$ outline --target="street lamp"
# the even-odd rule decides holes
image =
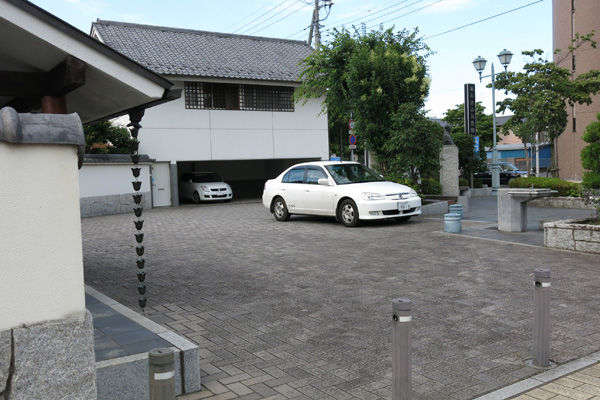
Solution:
[[[492,195],[497,195],[497,191],[499,187],[500,179],[499,180],[500,174],[499,157],[496,142],[496,113],[495,109],[496,105],[495,98],[495,75],[493,62],[491,65],[491,75],[485,76],[481,76],[487,62],[483,57],[479,56],[472,62],[479,75],[481,83],[483,78],[491,77],[492,83],[492,102],[493,106],[492,110],[493,122],[493,136],[492,159]],[[498,54],[498,57],[506,72],[508,66],[512,58],[513,54],[505,49]]]

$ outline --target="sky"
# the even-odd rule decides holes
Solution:
[[[481,101],[489,115],[492,111],[492,89],[485,86],[491,82],[490,76],[481,81],[471,62],[479,55],[488,60],[483,76],[490,75],[490,63],[494,63],[496,73],[503,71],[496,54],[507,48],[514,55],[508,71],[521,72],[526,59],[520,52],[535,49],[543,50],[547,58],[552,59],[552,0],[333,0],[331,7],[323,7],[320,11],[322,43],[327,41],[333,28],[360,26],[364,23],[367,30],[393,27],[395,31],[419,29],[418,35],[435,53],[427,59],[431,82],[430,93],[425,106],[429,117],[442,118],[445,112],[464,102],[464,83],[476,84],[476,100]],[[170,0],[31,0],[32,3],[88,34],[92,23],[98,19],[169,27],[307,41],[315,0]],[[496,102],[504,97],[503,93],[496,91]]]

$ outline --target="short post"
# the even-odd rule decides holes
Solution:
[[[148,354],[149,366],[149,378],[150,400],[175,400],[174,357],[174,351],[169,348],[159,348],[151,350]]]
[[[393,374],[393,400],[410,400],[412,395],[411,362],[411,342],[412,338],[411,329],[411,318],[412,302],[408,299],[395,299],[392,301],[393,317],[393,358],[392,362]]]
[[[550,302],[551,270],[539,268],[534,270],[534,317],[533,340],[533,351],[532,364],[537,367],[546,367],[550,366],[549,359],[550,314]]]

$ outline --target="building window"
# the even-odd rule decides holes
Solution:
[[[256,85],[234,84],[199,82],[185,82],[184,88],[186,109],[215,109],[238,110],[267,111],[294,111],[294,103],[293,99],[294,87],[287,87]]]

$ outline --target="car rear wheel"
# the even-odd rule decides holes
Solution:
[[[355,202],[349,199],[345,199],[341,204],[339,214],[342,223],[347,227],[354,227],[358,225],[359,221],[359,213]]]
[[[199,204],[201,201],[199,194],[196,190],[193,194],[193,202],[197,204]]]
[[[289,212],[288,211],[287,206],[283,198],[279,197],[277,198],[276,198],[273,204],[273,212],[276,220],[279,221],[285,221],[289,220],[290,216]]]

